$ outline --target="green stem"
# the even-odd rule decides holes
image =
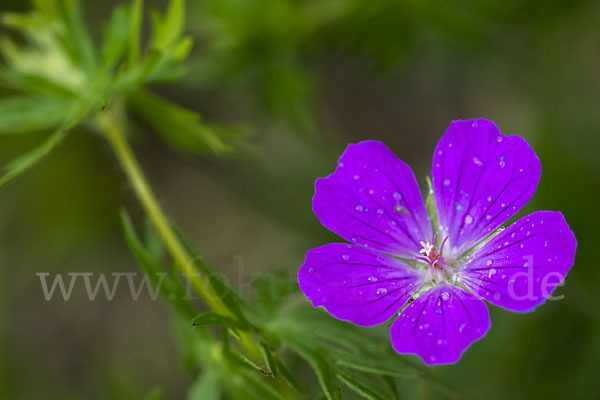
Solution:
[[[171,227],[145,177],[116,119],[106,112],[101,112],[97,119],[98,125],[114,151],[118,160],[133,188],[142,206],[152,222],[165,246],[175,261],[202,299],[214,311],[229,316],[233,315],[217,294],[213,290],[197,269],[193,262],[193,258],[185,248]],[[261,357],[260,352],[256,344],[248,334],[242,334],[242,346],[250,358],[258,361]]]
[[[168,251],[204,301],[214,311],[229,316],[234,316],[202,276],[193,263],[193,259],[172,229],[145,177],[116,119],[106,112],[101,112],[97,119],[98,125],[114,151],[119,162],[133,187],[136,194],[142,206],[150,218]],[[260,362],[262,356],[257,344],[249,333],[240,332],[241,346],[249,359]],[[285,399],[295,399],[294,394],[281,379],[276,379],[273,383]]]
[[[115,153],[117,158],[134,189],[135,193],[156,229],[165,246],[185,275],[202,298],[214,311],[230,314],[217,295],[213,293],[210,286],[204,281],[194,265],[191,257],[179,240],[162,211],[133,153],[114,118],[104,112],[99,114],[98,123]]]

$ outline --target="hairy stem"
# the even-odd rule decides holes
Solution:
[[[141,204],[157,231],[166,248],[191,284],[205,303],[214,311],[225,315],[232,316],[231,312],[197,269],[191,256],[172,229],[144,175],[116,119],[106,112],[100,112],[97,120],[99,127],[111,146],[120,164],[132,186]],[[257,346],[249,335],[244,334],[241,343],[249,357],[256,360],[260,359],[260,353]]]

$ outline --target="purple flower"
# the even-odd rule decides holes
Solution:
[[[426,364],[455,363],[470,344],[484,336],[490,327],[489,313],[482,299],[511,311],[528,312],[545,301],[564,278],[574,262],[576,241],[561,212],[539,211],[522,218],[504,230],[500,226],[519,211],[534,194],[541,174],[540,161],[526,141],[519,136],[503,136],[493,122],[483,119],[452,122],[435,149],[432,168],[432,202],[426,206],[413,173],[409,166],[400,160],[381,142],[369,141],[348,145],[334,173],[316,180],[313,210],[322,224],[353,244],[334,243],[310,250],[298,276],[300,288],[315,307],[324,306],[334,317],[365,326],[381,324],[400,312],[399,316],[391,326],[391,341],[396,352],[417,354]]]

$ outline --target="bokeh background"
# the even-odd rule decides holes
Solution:
[[[600,3],[596,1],[508,0],[389,0],[194,0],[188,2],[188,31],[196,40],[185,81],[156,88],[162,95],[200,112],[211,123],[234,126],[244,132],[246,145],[231,158],[185,157],[167,148],[142,123],[134,128],[134,147],[167,211],[216,269],[229,275],[235,286],[245,288],[253,274],[283,270],[295,275],[308,249],[335,239],[311,213],[314,178],[330,173],[346,144],[366,139],[380,139],[413,168],[424,189],[434,146],[452,119],[483,117],[495,121],[504,133],[525,136],[541,159],[543,172],[538,191],[525,210],[562,210],[578,240],[576,263],[559,292],[565,299],[548,303],[532,314],[518,315],[491,306],[492,328],[485,339],[473,345],[458,365],[437,367],[436,374],[456,388],[464,399],[600,398],[600,268],[598,264],[600,176]],[[141,399],[154,387],[163,387],[166,399],[183,399],[192,379],[183,366],[165,304],[145,298],[133,302],[126,286],[121,286],[112,302],[102,298],[90,302],[79,285],[70,301],[45,301],[36,273],[92,272],[97,273],[134,272],[138,269],[122,238],[117,211],[121,205],[142,214],[107,145],[93,133],[83,131],[73,135],[35,169],[0,190],[0,399]],[[87,25],[97,36],[116,1],[84,1]],[[0,160],[3,164],[41,139],[31,136],[0,136]],[[27,2],[1,0],[0,10],[27,10]],[[148,1],[147,7],[164,7],[160,1]],[[407,399],[415,392],[406,381]]]

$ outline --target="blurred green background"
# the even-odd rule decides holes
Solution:
[[[541,158],[543,174],[537,193],[525,210],[562,210],[578,240],[576,263],[559,292],[565,299],[548,303],[532,314],[518,315],[491,306],[492,328],[485,339],[473,345],[457,365],[436,367],[436,374],[457,389],[464,399],[600,398],[600,268],[593,252],[599,240],[600,154],[600,2],[595,1],[507,0],[419,1],[317,0],[200,0],[188,2],[188,31],[196,40],[185,81],[157,88],[162,95],[201,113],[211,123],[241,127],[247,136],[245,148],[230,158],[186,157],[171,151],[140,124],[135,130],[134,147],[166,210],[218,270],[229,275],[235,287],[245,288],[253,274],[279,270],[295,274],[309,248],[336,240],[313,216],[311,206],[314,178],[330,173],[346,144],[366,139],[383,140],[398,156],[411,165],[424,188],[435,144],[452,119],[483,117],[495,121],[504,133],[524,136]],[[154,387],[163,387],[166,399],[182,399],[193,378],[184,370],[165,304],[145,298],[135,303],[123,285],[112,302],[102,298],[90,302],[80,286],[69,301],[45,301],[36,273],[94,272],[105,273],[139,271],[122,238],[117,211],[122,204],[142,215],[108,147],[99,136],[82,130],[66,141],[40,165],[0,190],[0,399],[141,399]],[[97,36],[116,1],[84,1],[88,28]],[[42,138],[33,136],[0,136],[0,160],[3,164]],[[1,0],[0,11],[28,10],[26,2]],[[409,381],[401,390],[411,399],[416,390]],[[161,9],[161,1],[147,3]]]

